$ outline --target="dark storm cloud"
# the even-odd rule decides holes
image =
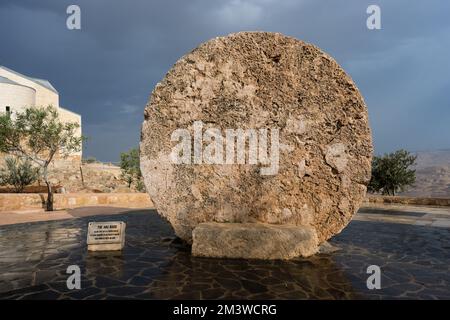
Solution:
[[[450,8],[448,1],[311,1],[240,0],[220,1],[148,1],[140,0],[122,1],[100,0],[71,1],[53,0],[1,0],[0,5],[0,64],[30,75],[49,79],[60,92],[62,105],[83,115],[83,133],[91,138],[85,148],[84,156],[95,156],[102,160],[116,161],[120,152],[138,144],[143,108],[154,86],[177,59],[200,43],[213,37],[243,30],[261,30],[281,32],[315,44],[333,56],[353,78],[365,97],[368,106],[377,153],[403,147],[411,149],[448,148],[450,132],[449,89],[450,23],[446,16]],[[82,31],[70,31],[65,28],[66,9],[69,4],[78,4],[82,11]],[[382,30],[370,31],[366,28],[366,7],[374,3],[380,5],[382,12]]]

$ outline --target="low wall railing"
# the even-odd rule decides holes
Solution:
[[[148,194],[146,193],[80,193],[74,194],[69,193],[65,194],[54,194],[54,205],[55,209],[67,209],[88,206],[110,206],[136,208],[152,208],[153,204]],[[37,194],[26,194],[0,193],[0,211],[10,211],[23,210],[40,209],[45,208],[45,203],[47,195],[43,193]]]
[[[384,196],[368,195],[363,203],[368,204],[372,203],[383,204],[394,204],[415,205],[439,206],[450,206],[450,198],[421,197],[416,197],[394,196]]]

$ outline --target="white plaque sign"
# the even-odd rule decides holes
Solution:
[[[89,222],[88,226],[87,241],[89,251],[104,251],[119,250],[123,249],[125,241],[125,233],[126,223],[122,222],[115,221],[111,222]]]

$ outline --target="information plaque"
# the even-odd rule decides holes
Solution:
[[[110,222],[89,222],[88,226],[87,241],[89,251],[107,251],[122,250],[124,246],[125,242],[125,233],[126,223],[115,221]]]

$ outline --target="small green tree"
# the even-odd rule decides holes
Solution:
[[[5,167],[0,170],[0,184],[13,186],[15,192],[19,193],[23,191],[25,187],[31,184],[37,180],[39,176],[39,168],[34,167],[29,159],[22,160],[15,157],[7,157],[5,160]]]
[[[380,192],[384,195],[390,195],[394,196],[396,192],[403,191],[409,186],[415,183],[415,170],[409,168],[414,165],[417,157],[402,149],[392,153],[386,154],[381,157],[375,156],[372,163],[372,176],[368,188],[369,192]]]
[[[6,153],[15,155],[21,158],[27,159],[38,166],[43,179],[46,183],[48,196],[47,195],[46,207],[47,211],[53,211],[53,192],[51,182],[49,181],[48,168],[54,157],[58,153],[63,159],[74,152],[80,151],[84,138],[76,134],[79,124],[75,122],[63,122],[59,119],[58,110],[51,106],[46,107],[31,107],[22,112],[18,112],[12,115],[6,114],[0,114],[0,151]]]
[[[122,175],[123,179],[127,182],[129,189],[135,181],[136,185],[136,189],[141,192],[145,190],[142,180],[142,176],[140,168],[140,163],[139,148],[133,148],[126,152],[121,153],[120,157],[121,159],[120,163],[120,167],[122,170]]]

